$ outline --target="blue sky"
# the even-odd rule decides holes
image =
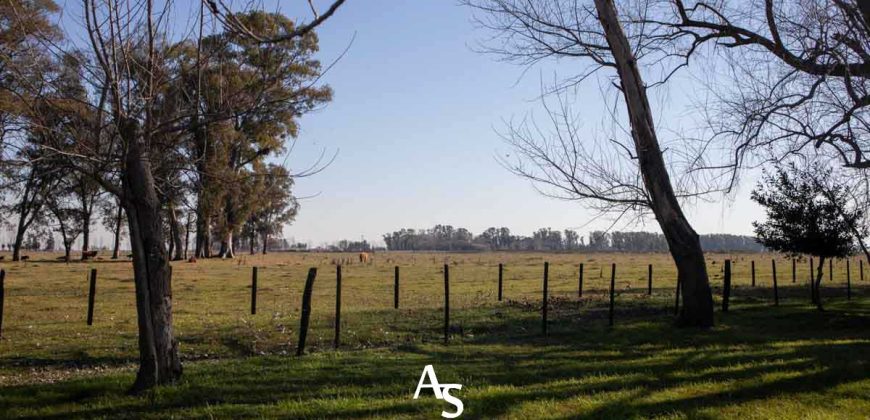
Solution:
[[[342,238],[379,240],[381,234],[404,227],[423,228],[439,223],[467,227],[476,233],[490,226],[506,226],[525,235],[540,227],[596,229],[610,226],[609,220],[590,221],[594,213],[583,209],[578,203],[560,201],[540,196],[527,182],[508,173],[495,159],[496,154],[511,152],[496,134],[505,120],[539,112],[540,79],[551,80],[555,71],[563,75],[574,63],[547,64],[524,73],[524,68],[496,61],[495,57],[475,52],[475,46],[489,34],[473,27],[471,11],[448,0],[349,0],[319,32],[324,63],[339,54],[356,34],[349,52],[325,77],[336,93],[332,104],[301,120],[302,132],[289,163],[293,169],[305,167],[324,150],[339,153],[334,163],[322,173],[298,180],[297,191],[300,196],[317,196],[304,200],[297,222],[285,230],[287,236],[316,245]],[[732,202],[699,205],[688,209],[689,216],[699,232],[751,233],[751,221],[760,216],[758,208],[748,200],[746,193],[738,193]],[[585,86],[578,92],[585,123],[592,130],[600,122],[603,103],[597,86]],[[679,102],[683,90],[677,86],[669,91],[670,103]],[[639,229],[658,230],[654,221]]]
[[[322,153],[338,155],[331,165],[316,175],[298,179],[296,193],[303,198],[301,211],[295,223],[285,229],[285,237],[316,245],[342,240],[363,238],[380,243],[382,234],[405,227],[426,228],[439,223],[465,227],[476,233],[490,226],[506,226],[516,233],[528,234],[540,227],[575,228],[585,232],[610,226],[609,219],[591,221],[594,214],[574,202],[560,201],[540,196],[527,181],[517,178],[501,167],[494,157],[510,152],[496,133],[508,120],[542,112],[538,100],[542,80],[552,80],[554,75],[565,76],[582,64],[573,62],[549,63],[527,70],[474,51],[474,46],[491,34],[474,28],[471,11],[450,0],[349,0],[319,31],[322,63],[332,62],[353,42],[347,53],[323,79],[334,89],[334,100],[328,106],[301,119],[301,133],[286,164],[296,172],[311,166]],[[722,232],[751,234],[751,221],[760,217],[760,210],[748,200],[749,181],[733,199],[686,208],[691,222],[700,233]],[[682,126],[681,116],[690,113],[686,92],[694,90],[681,78],[653,106],[664,126]],[[591,133],[604,123],[604,103],[597,84],[592,83],[576,92],[579,111]],[[302,0],[266,1],[263,8],[310,20],[306,2]],[[175,1],[174,29],[178,34],[194,26],[189,18],[191,3]],[[76,0],[59,1],[65,9],[65,23],[79,18],[81,5]],[[626,229],[659,230],[652,220],[641,226],[616,225]],[[327,0],[314,2],[325,9]]]

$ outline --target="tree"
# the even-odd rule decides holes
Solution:
[[[615,81],[624,102],[631,131],[632,149],[616,141],[614,147],[628,153],[632,161],[627,167],[617,168],[610,166],[614,160],[592,155],[579,137],[574,118],[566,107],[548,113],[555,128],[551,141],[532,124],[510,127],[505,139],[519,155],[518,163],[506,162],[506,166],[516,174],[558,192],[562,198],[583,201],[604,210],[624,214],[630,211],[652,211],[667,241],[678,272],[678,280],[685,300],[677,320],[678,325],[706,328],[713,325],[713,300],[699,237],[683,214],[678,193],[672,185],[668,168],[659,143],[647,94],[647,87],[641,76],[639,59],[647,59],[654,65],[667,65],[668,57],[659,49],[647,48],[645,31],[624,32],[614,0],[594,0],[591,5],[573,1],[551,0],[532,2],[520,0],[465,0],[467,4],[484,15],[477,20],[481,25],[498,33],[502,42],[487,50],[510,60],[527,65],[551,58],[583,59],[588,68],[553,89],[560,93],[566,86],[575,85],[602,68],[615,72]]]
[[[628,19],[635,29],[645,28],[650,35],[645,41],[682,60],[685,67],[692,63],[725,63],[725,71],[708,71],[719,76],[707,84],[716,100],[706,102],[700,110],[706,117],[709,132],[699,150],[720,150],[716,158],[702,166],[710,171],[730,171],[729,188],[738,181],[738,172],[746,163],[777,162],[795,154],[802,155],[813,149],[851,168],[870,168],[870,126],[866,123],[870,117],[870,8],[864,0],[791,0],[729,1],[705,2],[677,0],[655,0],[637,8]]]
[[[55,229],[61,235],[61,239],[64,250],[64,260],[68,263],[71,259],[71,249],[74,242],[78,236],[82,234],[85,229],[84,222],[85,218],[81,215],[81,208],[75,206],[74,194],[75,186],[70,183],[70,179],[65,179],[62,183],[61,187],[48,198],[45,204],[48,210],[56,222]]]
[[[820,289],[826,259],[848,257],[854,250],[853,228],[863,216],[863,209],[847,209],[848,192],[843,186],[833,185],[828,188],[803,174],[807,173],[793,164],[775,169],[775,173],[766,172],[750,197],[765,209],[767,220],[763,222],[752,222],[760,242],[770,249],[790,254],[806,254],[818,257],[818,269],[812,284],[812,301],[821,311],[822,305]],[[831,169],[815,163],[808,169],[821,180],[827,180],[831,175]],[[869,233],[864,227],[860,233],[862,237]]]
[[[292,194],[292,187],[294,182],[287,169],[279,165],[270,164],[262,168],[262,173],[257,177],[261,182],[261,192],[256,208],[249,217],[251,248],[253,254],[253,235],[259,235],[261,243],[261,253],[266,255],[270,236],[280,233],[285,225],[293,221],[299,210],[299,203]]]

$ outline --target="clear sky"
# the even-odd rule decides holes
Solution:
[[[382,234],[404,227],[425,228],[439,223],[465,227],[476,233],[490,226],[506,226],[516,233],[529,234],[538,227],[595,229],[609,227],[609,220],[590,221],[594,213],[583,209],[578,203],[559,201],[541,196],[525,181],[510,174],[494,159],[497,154],[511,152],[497,134],[504,120],[541,112],[539,101],[541,79],[552,79],[554,70],[564,76],[573,63],[536,68],[524,73],[524,69],[476,52],[474,47],[489,34],[473,27],[471,11],[448,0],[349,0],[319,32],[324,63],[337,56],[356,35],[347,55],[324,78],[335,89],[334,101],[320,112],[303,117],[301,135],[289,163],[293,169],[304,168],[324,150],[339,153],[334,163],[318,175],[298,180],[297,193],[305,198],[297,221],[285,230],[286,236],[317,245],[343,238],[379,240]],[[748,199],[749,179],[732,202],[701,204],[686,210],[693,224],[700,233],[722,232],[751,234],[751,221],[761,216],[758,208]],[[578,93],[591,130],[600,121],[597,108],[604,107],[597,86],[584,86]],[[682,90],[672,88],[669,95],[677,103]],[[654,221],[638,228],[658,231]]]
[[[313,165],[321,154],[338,154],[330,166],[316,175],[297,179],[296,195],[303,197],[301,211],[295,223],[285,229],[285,237],[316,246],[342,239],[365,239],[382,244],[382,234],[403,228],[427,228],[439,223],[465,227],[476,233],[491,226],[507,226],[515,233],[528,235],[539,227],[579,229],[582,233],[611,226],[609,219],[592,220],[593,213],[574,203],[542,197],[526,181],[509,174],[494,158],[510,151],[497,135],[505,121],[532,113],[542,115],[539,101],[541,81],[568,75],[582,64],[570,62],[550,63],[527,70],[474,51],[476,45],[491,34],[474,28],[471,11],[451,0],[349,0],[319,31],[322,63],[329,64],[353,42],[345,56],[326,75],[324,80],[334,89],[334,101],[321,110],[301,118],[301,134],[286,161],[291,170],[300,171]],[[699,233],[751,234],[751,221],[760,218],[760,210],[748,200],[751,176],[731,200],[686,208],[689,219]],[[680,117],[692,113],[685,95],[694,88],[680,85],[686,79],[676,81],[653,107],[663,125],[680,126]],[[603,122],[604,105],[597,83],[579,89],[578,109],[591,133]],[[174,31],[177,35],[194,27],[189,15],[198,13],[198,2],[174,2]],[[310,20],[306,2],[302,0],[270,0],[262,7]],[[83,29],[70,29],[71,21],[80,21],[81,5],[78,1],[61,0],[67,30],[83,38]],[[616,225],[621,229],[659,230],[653,220],[641,226]],[[103,230],[98,228],[97,245],[111,243]],[[319,0],[314,3],[325,9],[328,0]]]

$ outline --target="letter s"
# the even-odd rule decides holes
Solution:
[[[449,385],[445,384],[441,386],[443,387],[442,391],[443,399],[447,402],[451,404],[456,407],[456,412],[451,413],[444,411],[441,412],[442,417],[450,419],[455,418],[460,416],[464,410],[463,402],[459,399],[449,394],[450,389],[455,389],[460,390],[463,386],[459,384],[451,384]]]

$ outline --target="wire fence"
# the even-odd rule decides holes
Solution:
[[[187,358],[259,354],[291,354],[299,350],[307,274],[312,267],[317,274],[310,286],[309,324],[306,340],[310,352],[331,348],[359,348],[472,339],[487,335],[545,335],[580,324],[617,325],[622,321],[672,315],[679,302],[675,267],[664,254],[401,254],[380,254],[374,261],[359,264],[354,255],[315,254],[265,261],[208,262],[203,264],[173,263],[173,311],[175,331]],[[25,264],[6,264],[0,295],[0,369],[4,358],[42,357],[135,358],[136,322],[134,287],[129,264],[32,262]],[[760,254],[711,256],[706,263],[718,310],[725,290],[725,259],[730,261],[732,310],[738,310],[741,303],[809,304],[810,259]],[[847,299],[866,290],[864,260],[832,260],[823,282],[825,299]]]

